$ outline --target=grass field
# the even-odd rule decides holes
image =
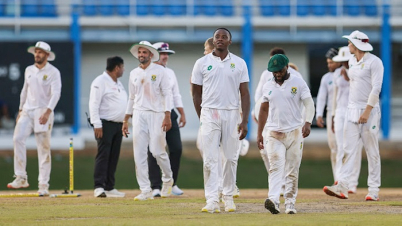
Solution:
[[[139,190],[124,190],[127,194],[125,198],[94,198],[92,190],[83,190],[77,191],[84,195],[78,198],[51,198],[47,197],[29,198],[0,198],[0,225],[72,225],[76,226],[85,225],[212,225],[328,225],[400,225],[402,221],[402,189],[382,189],[380,193],[381,202],[365,202],[366,189],[359,189],[357,195],[351,195],[349,200],[342,200],[327,196],[319,189],[300,189],[296,207],[299,212],[295,215],[288,215],[284,213],[284,206],[281,204],[281,214],[273,215],[266,210],[263,204],[266,197],[266,189],[241,189],[241,198],[235,199],[237,211],[233,213],[225,213],[221,203],[221,213],[214,214],[204,213],[200,211],[205,204],[202,190],[184,189],[184,195],[163,199],[159,198],[146,201],[133,201],[133,197],[138,194]],[[1,194],[11,193],[2,191]]]

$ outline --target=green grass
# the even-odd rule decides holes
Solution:
[[[300,168],[299,185],[300,188],[319,188],[333,183],[330,161],[320,160],[303,160]],[[238,166],[237,183],[240,188],[267,188],[268,184],[267,172],[260,158],[248,158],[240,157]],[[183,188],[203,188],[202,162],[201,159],[192,159],[183,157],[181,163],[178,185]],[[76,156],[75,161],[75,189],[93,189],[94,156]],[[51,189],[64,189],[68,187],[69,180],[68,173],[68,154],[55,154],[52,156]],[[116,188],[121,189],[137,189],[138,187],[135,176],[135,172],[134,161],[132,157],[121,157],[118,166],[116,174]],[[399,170],[402,160],[387,160],[382,160],[382,187],[402,187],[402,182]],[[12,181],[13,169],[13,157],[2,157],[0,160],[0,190],[6,190],[6,184]],[[36,156],[28,156],[27,163],[28,180],[31,185],[30,189],[37,190],[38,161]],[[367,161],[363,159],[359,183],[359,187],[367,187]]]

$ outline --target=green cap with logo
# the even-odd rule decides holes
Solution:
[[[289,61],[289,60],[286,55],[281,54],[277,54],[273,56],[272,56],[268,63],[268,71],[272,72],[276,72],[281,70],[286,66],[288,65]]]

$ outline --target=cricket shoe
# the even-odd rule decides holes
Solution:
[[[209,203],[206,203],[208,204],[204,207],[203,207],[201,211],[203,212],[216,213],[220,213],[220,207],[218,203],[219,202],[213,202]]]
[[[164,198],[165,198],[171,195],[172,193],[172,191],[173,179],[169,180],[171,181],[165,182],[163,183],[161,193],[161,197]]]
[[[365,200],[368,201],[379,201],[379,198],[378,193],[370,193],[366,195]]]
[[[296,214],[297,212],[295,208],[294,204],[289,204],[285,205],[285,210],[286,208],[285,213],[288,214]]]
[[[348,190],[348,193],[351,194],[356,194],[357,190],[356,186],[354,186]]]
[[[13,182],[7,184],[7,188],[14,189],[24,188],[28,188],[29,186],[27,179],[27,177],[19,176],[14,176],[15,178]]]
[[[106,194],[104,188],[96,188],[94,191],[94,197],[98,197],[102,198],[106,197]]]
[[[134,201],[142,201],[155,199],[154,198],[152,194],[152,191],[148,192],[143,192],[138,195],[134,198]]]
[[[235,186],[235,190],[234,191],[233,198],[239,198],[240,196],[240,191],[238,187],[237,186],[236,184]]]
[[[117,198],[121,198],[125,197],[125,193],[121,192],[120,192],[116,189],[112,189],[114,190],[106,191],[105,190],[106,197]]]
[[[338,184],[338,185],[329,186],[325,186],[323,189],[323,190],[326,194],[330,196],[334,196],[341,199],[348,199],[348,193],[347,189],[342,186],[343,185]]]
[[[172,194],[178,196],[183,194],[184,192],[176,185],[175,184],[172,188]]]
[[[276,203],[272,200],[268,198],[267,198],[264,205],[266,209],[270,211],[272,214],[276,214],[280,213],[279,204],[280,203]]]
[[[225,207],[225,211],[228,212],[234,212],[236,211],[236,207],[234,203],[233,198],[232,196],[223,196],[222,201],[224,203]]]
[[[39,184],[38,187],[39,188],[38,192],[39,196],[49,196],[49,189],[48,191],[49,186],[46,184]]]
[[[161,190],[159,189],[154,189],[152,192],[152,196],[155,197],[161,197]]]

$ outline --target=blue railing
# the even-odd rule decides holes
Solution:
[[[132,15],[141,16],[222,16],[229,17],[241,15],[241,0],[133,0],[71,0],[69,5],[61,3],[58,5],[56,0],[0,0],[0,17],[12,17],[16,16],[27,17],[53,17],[73,11],[83,16],[128,16]],[[287,17],[292,16],[304,17],[307,16],[359,16],[378,17],[380,8],[377,0],[271,0],[250,0],[254,16],[262,16],[266,17],[281,16]],[[68,10],[58,10],[61,8],[68,8]]]

